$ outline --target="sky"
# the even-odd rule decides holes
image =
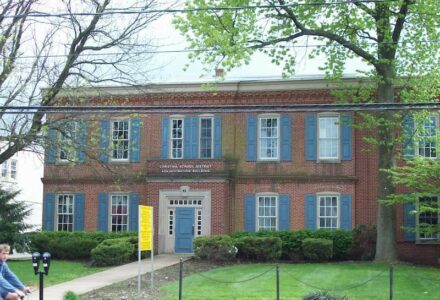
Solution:
[[[203,74],[202,65],[198,62],[190,64],[189,68],[185,71],[183,70],[185,65],[189,63],[188,53],[161,53],[157,54],[153,57],[152,64],[158,68],[152,72],[150,78],[154,81],[169,81],[173,82],[186,81],[196,81],[206,79],[213,79],[215,70],[210,74],[201,78]],[[273,65],[267,56],[261,53],[255,53],[250,64],[227,72],[225,78],[227,80],[240,79],[269,78],[281,78],[282,71],[282,67]],[[158,50],[168,50],[185,49],[185,38],[172,26],[172,15],[168,14],[163,16],[152,25],[153,38],[156,45],[161,45]],[[324,57],[319,57],[312,60],[308,59],[304,49],[298,48],[298,55],[301,59],[297,63],[295,77],[315,75],[324,75],[323,71],[319,70],[319,66],[323,65],[325,61]],[[357,70],[367,70],[367,65],[358,59],[350,61],[347,65],[345,73],[348,75],[355,74]]]

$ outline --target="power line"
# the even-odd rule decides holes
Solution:
[[[205,52],[213,52],[219,50],[214,48],[203,48],[199,49],[186,49],[164,50],[155,50],[135,51],[128,54],[132,55],[147,54],[155,54],[178,53]],[[344,46],[349,44],[347,43],[343,43],[341,44],[334,44],[330,45],[326,44],[296,45],[284,46],[284,48],[310,48],[325,47],[329,47]],[[53,55],[40,55],[42,56],[30,55],[20,56],[15,59],[31,59],[43,57],[46,58],[57,58],[68,57],[68,54],[55,54]],[[125,52],[111,52],[107,53],[82,53],[81,56],[114,56],[126,54]],[[401,41],[396,43],[394,42],[388,42],[366,43],[372,46],[376,45],[395,44],[405,44],[416,43],[412,42]],[[425,40],[421,41],[417,41],[418,44],[423,43],[439,44],[440,40]],[[277,49],[280,47],[270,46],[265,46],[260,49]],[[1,57],[6,57],[6,55],[0,54]],[[248,47],[249,49],[252,47]]]
[[[78,16],[95,16],[114,15],[147,14],[170,13],[185,13],[190,12],[213,11],[213,12],[220,11],[234,11],[254,9],[287,8],[302,6],[324,6],[348,4],[361,3],[385,3],[396,2],[399,0],[340,0],[342,1],[324,2],[318,2],[296,3],[280,5],[273,4],[263,5],[236,6],[220,7],[193,8],[175,9],[136,10],[126,9],[117,9],[105,11],[101,13],[55,13],[33,12],[25,14],[7,15],[3,16],[3,18],[20,18],[31,17],[35,18],[46,17],[55,17]]]
[[[222,113],[253,112],[257,113],[264,112],[277,112],[281,113],[286,112],[369,112],[392,111],[414,111],[440,109],[440,102],[424,102],[422,103],[360,103],[338,104],[285,104],[263,105],[165,105],[161,105],[111,106],[13,106],[0,106],[0,110],[6,114],[24,114],[47,113],[47,114],[58,113],[74,114],[83,113],[121,114],[126,113],[149,113],[153,114],[176,113]]]

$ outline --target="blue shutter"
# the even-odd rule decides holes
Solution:
[[[168,159],[169,157],[169,136],[170,130],[169,125],[170,127],[170,121],[169,117],[163,117],[162,122],[162,134],[161,153],[161,158],[164,159]]]
[[[341,160],[352,160],[352,116],[350,115],[342,115],[341,118],[341,152],[342,150]]]
[[[53,231],[54,229],[54,224],[55,204],[55,194],[53,193],[45,193],[44,202],[44,212],[43,229],[49,231]]]
[[[256,161],[257,159],[257,117],[253,115],[247,115],[246,132],[246,160],[249,161]]]
[[[280,133],[281,133],[280,139],[281,137],[280,160],[283,161],[291,161],[291,156],[292,134],[292,121],[290,115],[282,115],[281,118],[281,129]]]
[[[198,132],[198,118],[196,117],[185,117],[184,120],[184,159],[197,159],[198,157],[198,145],[199,141]]]
[[[97,230],[100,231],[107,232],[108,230],[108,216],[109,198],[108,193],[98,193],[98,219]]]
[[[101,162],[105,163],[108,162],[109,156],[109,150],[110,130],[110,121],[106,120],[102,120],[100,123],[100,141],[99,146],[100,150],[100,154],[99,158]]]
[[[414,131],[414,121],[413,116],[409,115],[405,115],[403,119],[403,157],[408,160],[413,158],[415,154],[414,143],[413,139]]]
[[[411,214],[411,212],[415,210],[415,205],[412,203],[405,203],[403,207],[404,209],[404,213],[403,224],[405,228],[404,228],[404,239],[406,241],[415,241],[416,237],[416,236],[415,232],[406,230],[405,229],[406,228],[411,229],[415,229],[416,223],[416,216],[415,214]]]
[[[278,229],[281,230],[289,230],[290,228],[290,195],[286,194],[284,194],[279,196],[279,214],[278,224],[279,222]]]
[[[219,116],[215,116],[214,119],[214,158],[217,159],[221,159],[222,157],[222,126],[221,117]]]
[[[129,210],[129,231],[132,231],[137,232],[138,230],[138,221],[139,201],[139,193],[131,193],[129,197],[130,197]]]
[[[316,218],[317,212],[317,204],[316,195],[312,194],[307,194],[305,197],[305,227],[309,229],[313,229],[313,230],[317,228],[317,216]]]
[[[317,136],[316,138],[317,132],[316,115],[310,115],[310,114],[305,116],[305,156],[306,160],[316,160],[317,158]]]
[[[49,128],[48,131],[47,136],[47,140],[46,159],[46,163],[49,164],[53,164],[56,162],[57,152],[57,131],[54,129]]]
[[[76,193],[74,197],[75,197],[74,208],[74,230],[77,231],[83,231],[84,229],[84,212],[85,198],[84,193]]]
[[[250,232],[255,232],[256,230],[256,198],[255,194],[246,194],[244,200],[244,230]]]
[[[344,195],[341,195],[340,202],[340,207],[341,211],[340,216],[340,228],[343,229],[348,230],[352,230],[352,196],[348,194]]]
[[[87,123],[85,120],[81,120],[79,121],[78,122],[78,143],[77,156],[78,162],[82,163],[84,162],[86,157],[87,143]]]
[[[132,119],[130,122],[130,162],[139,162],[140,160],[140,119],[136,118],[137,119]]]

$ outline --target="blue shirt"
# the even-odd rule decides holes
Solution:
[[[0,290],[7,291],[13,293],[17,290],[21,290],[25,289],[23,284],[18,278],[9,268],[6,262],[0,262]]]

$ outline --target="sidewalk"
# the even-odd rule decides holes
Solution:
[[[105,271],[82,277],[66,282],[48,287],[44,289],[44,299],[51,300],[62,300],[64,294],[68,291],[72,291],[77,294],[82,294],[122,281],[138,276],[138,261],[128,264],[112,268]],[[154,256],[154,270],[158,270],[162,268],[170,266],[179,263],[181,257],[185,260],[189,259],[191,255],[162,254]],[[144,259],[141,263],[141,275],[150,272],[150,259]],[[39,300],[39,290],[34,290],[29,300]]]

